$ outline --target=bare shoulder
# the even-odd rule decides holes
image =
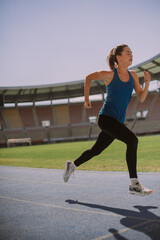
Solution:
[[[105,82],[105,84],[109,84],[113,77],[114,73],[115,72],[111,71],[102,70],[100,71],[94,72],[86,76],[86,82],[89,82],[93,80],[99,81],[97,80],[104,80]]]
[[[108,76],[114,73],[112,72],[114,71],[101,70],[99,71],[98,72],[98,73],[104,76]]]
[[[114,73],[114,71],[109,71],[103,70],[98,72],[99,74],[99,78],[103,79],[104,80],[106,85],[107,85],[112,81]]]

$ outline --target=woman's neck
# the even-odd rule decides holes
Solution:
[[[119,74],[124,74],[124,75],[128,73],[128,68],[125,66],[119,66],[118,64],[117,70]]]

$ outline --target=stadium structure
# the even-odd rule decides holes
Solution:
[[[105,98],[106,90],[104,81],[92,81],[90,92],[92,103],[92,108],[86,110],[83,105],[84,105],[84,80],[65,83],[22,87],[0,87],[0,146],[4,147],[19,144],[33,144],[52,143],[56,142],[95,139],[100,131],[97,122],[98,113],[102,106]],[[157,86],[155,90],[150,90],[146,99],[143,103],[139,103],[137,98],[134,93],[128,106],[125,123],[129,129],[130,129],[137,135],[160,134],[160,53],[152,58],[129,69],[136,71],[140,81],[140,83],[143,87],[144,74],[144,70],[148,71],[151,75],[151,83],[156,82]]]

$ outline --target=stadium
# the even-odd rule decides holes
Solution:
[[[73,160],[85,149],[90,147],[95,139],[100,130],[97,124],[98,113],[104,101],[106,89],[103,81],[93,81],[90,89],[92,108],[85,110],[84,106],[84,80],[60,84],[19,87],[0,87],[1,104],[0,111],[0,122],[1,126],[0,137],[1,154],[0,161],[0,179],[1,183],[0,204],[1,222],[0,239],[5,240],[14,239],[21,240],[25,239],[54,240],[99,240],[106,239],[110,240],[117,239],[145,239],[159,240],[160,232],[160,217],[159,203],[160,199],[159,180],[160,162],[159,158],[160,120],[160,53],[154,57],[132,68],[136,71],[143,87],[143,70],[148,71],[152,76],[148,95],[144,103],[139,103],[133,91],[127,111],[125,125],[139,136],[138,161],[138,171],[139,179],[148,187],[152,188],[154,192],[149,196],[134,196],[128,193],[128,177],[127,166],[124,162],[125,145],[117,140],[102,154],[87,162],[76,171],[75,177],[71,177],[67,185],[63,180],[64,165],[67,159]],[[28,145],[23,147],[10,147],[22,145]]]
[[[83,107],[84,101],[84,80],[80,80],[66,83],[19,87],[0,87],[0,124],[1,128],[0,133],[0,146],[2,147],[26,144],[38,144],[59,142],[83,140],[94,139],[96,138],[100,130],[97,124],[97,119],[98,113],[101,108],[105,98],[106,89],[103,81],[92,81],[90,93],[92,104],[92,109],[87,110]],[[151,89],[144,103],[139,103],[134,93],[134,91],[128,107],[125,124],[137,135],[143,135],[156,134],[160,133],[160,71],[160,53],[152,58],[145,61],[129,69],[136,71],[140,81],[140,83],[143,87],[143,71],[146,70],[151,74],[151,85],[154,84],[154,88]]]

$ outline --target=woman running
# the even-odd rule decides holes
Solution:
[[[103,106],[99,113],[99,117],[98,124],[101,130],[96,142],[91,149],[84,151],[81,156],[77,158],[74,162],[67,161],[66,166],[63,177],[65,183],[68,181],[70,176],[74,171],[77,167],[89,160],[93,157],[100,154],[103,150],[107,148],[115,139],[117,139],[123,142],[127,145],[126,154],[126,159],[130,178],[129,193],[143,196],[152,193],[152,190],[144,187],[138,182],[137,171],[137,151],[138,139],[132,131],[127,128],[124,124],[127,106],[128,106],[132,93],[133,89],[134,88],[138,98],[141,103],[146,99],[148,93],[148,89],[151,77],[148,72],[144,71],[144,76],[145,86],[143,91],[139,83],[139,79],[135,71],[128,71],[128,67],[132,64],[133,57],[131,49],[127,45],[123,44],[116,47],[112,49],[108,57],[108,61],[111,71],[107,71],[105,70],[97,72],[92,73],[87,76],[85,82],[85,91],[84,89],[85,97],[85,108],[91,108],[91,103],[89,99],[89,95],[90,85],[92,80],[104,80],[106,85],[107,96]]]

